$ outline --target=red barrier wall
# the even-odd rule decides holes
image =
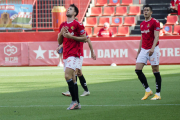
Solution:
[[[59,61],[58,55],[55,50],[57,47],[57,42],[53,41],[54,42],[14,42],[12,43],[8,42],[0,43],[0,65],[3,66],[19,66],[28,65],[32,66],[39,65],[37,66],[44,65],[57,65]],[[90,51],[87,43],[84,44],[84,60],[83,65],[110,65],[111,63],[115,63],[119,65],[130,65],[135,64],[136,60],[135,59],[137,52],[137,51],[139,44],[139,40],[109,40],[106,37],[105,41],[92,41],[93,47],[94,47],[94,51],[97,57],[97,60],[92,60],[91,57]],[[180,40],[178,39],[162,39],[164,40],[160,40],[160,46],[159,44],[161,57],[160,58],[160,64],[180,64]]]

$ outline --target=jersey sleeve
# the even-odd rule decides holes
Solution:
[[[61,30],[61,29],[63,26],[64,21],[60,26],[59,29],[59,34]]]
[[[81,35],[85,34],[86,33],[85,30],[84,25],[82,23],[78,22],[77,23],[77,32]]]
[[[98,37],[102,37],[101,34],[102,29],[101,28],[97,34]]]
[[[154,30],[156,31],[160,31],[160,22],[157,20],[155,20],[154,25]]]

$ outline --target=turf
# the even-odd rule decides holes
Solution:
[[[161,91],[162,100],[154,101],[149,100],[151,97],[144,101],[139,100],[144,96],[144,90],[134,71],[134,66],[119,66],[115,67],[105,66],[95,66],[83,67],[83,73],[87,81],[88,87],[91,93],[90,96],[80,97],[80,101],[82,106],[82,110],[72,110],[70,111],[66,110],[71,101],[70,97],[61,96],[61,92],[65,92],[67,89],[67,84],[64,79],[64,75],[63,68],[55,67],[0,67],[0,120],[155,120],[180,120],[180,113],[179,115],[180,108],[180,65],[161,65],[160,70],[162,77],[162,93]],[[145,66],[143,71],[147,78],[150,87],[155,94],[155,79],[150,66]],[[79,89],[79,94],[84,93],[78,79]]]

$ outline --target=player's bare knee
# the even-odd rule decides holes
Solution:
[[[71,75],[67,73],[65,73],[65,79],[67,80],[72,79],[72,75]]]
[[[77,76],[82,76],[82,73],[80,69],[78,69]]]

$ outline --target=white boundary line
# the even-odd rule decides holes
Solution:
[[[93,107],[125,107],[140,106],[180,106],[180,104],[134,104],[130,105],[82,105],[80,106]],[[21,105],[23,106],[0,106],[0,108],[12,108],[10,107],[14,108],[18,107],[22,108],[27,107],[65,107],[70,105],[29,105],[25,106]]]

